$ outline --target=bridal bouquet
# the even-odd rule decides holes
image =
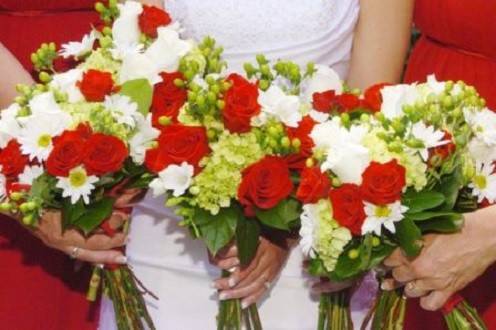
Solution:
[[[448,233],[458,231],[463,224],[463,212],[476,210],[480,202],[486,201],[492,203],[496,201],[496,177],[494,173],[495,147],[494,131],[496,115],[486,108],[474,89],[461,83],[439,82],[430,76],[426,84],[386,86],[378,85],[366,90],[363,96],[336,90],[313,94],[313,106],[315,110],[328,113],[331,118],[315,125],[310,134],[314,146],[313,153],[301,175],[297,196],[304,205],[301,220],[301,245],[309,260],[308,270],[313,275],[336,281],[355,279],[377,266],[399,246],[410,258],[419,254],[422,248],[422,235],[429,232]],[[319,311],[319,329],[352,329],[348,306],[349,300],[347,292],[322,295]],[[372,329],[397,329],[402,327],[406,303],[398,291],[391,293],[380,293]],[[464,324],[471,324],[473,329],[485,329],[475,310],[456,296],[446,319],[450,329],[457,329]]]
[[[113,234],[106,221],[112,213],[117,195],[124,188],[146,186],[151,176],[143,165],[147,149],[155,146],[161,131],[153,126],[158,125],[150,110],[172,102],[163,91],[172,83],[171,76],[165,73],[177,70],[181,58],[193,51],[194,42],[179,38],[178,24],[172,22],[167,12],[131,1],[117,5],[115,1],[109,1],[107,6],[97,2],[96,10],[101,13],[102,25],[95,28],[79,42],[69,42],[57,52],[55,43],[45,44],[32,55],[32,60],[39,73],[40,83],[34,86],[19,86],[16,102],[2,112],[0,122],[0,191],[2,200],[1,209],[20,217],[25,225],[36,226],[45,209],[57,209],[62,212],[63,228],[75,228],[87,235],[103,230],[109,235]],[[142,297],[144,289],[127,266],[104,265],[103,270],[96,266],[90,287],[89,298],[95,299],[99,279],[103,277],[104,289],[113,301],[119,329],[144,329],[143,319],[149,328],[154,328]],[[202,56],[191,55],[201,61]]]

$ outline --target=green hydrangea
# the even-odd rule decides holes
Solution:
[[[332,272],[335,268],[339,257],[342,253],[346,245],[351,241],[352,237],[351,233],[346,227],[341,227],[335,219],[333,219],[333,215],[331,203],[325,198],[315,205],[318,207],[318,228],[316,232],[316,237],[315,248],[327,271]]]
[[[170,198],[168,202],[169,206],[186,203],[194,207],[199,207],[208,211],[215,215],[219,212],[220,208],[229,207],[232,199],[236,197],[238,187],[242,178],[242,170],[264,157],[265,154],[257,142],[256,135],[252,133],[240,134],[242,135],[235,134],[223,133],[219,138],[219,140],[211,145],[212,152],[210,157],[204,159],[201,164],[204,168],[194,179],[190,191],[194,197],[183,197],[179,200],[176,198]]]
[[[423,161],[419,154],[414,152],[413,150],[405,146],[404,151],[399,153],[390,151],[386,142],[378,136],[378,134],[385,131],[382,129],[373,129],[370,133],[366,135],[362,143],[369,150],[372,160],[381,163],[385,163],[393,159],[397,159],[400,164],[406,168],[406,182],[408,186],[412,186],[418,191],[422,190],[428,183],[426,175],[427,166]]]
[[[121,64],[113,59],[111,55],[107,50],[103,49],[99,49],[92,52],[90,56],[88,56],[86,60],[80,65],[80,68],[85,71],[92,69],[97,70],[109,72],[113,74],[115,80],[115,76],[120,69]]]

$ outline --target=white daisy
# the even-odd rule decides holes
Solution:
[[[31,161],[35,159],[41,162],[47,159],[53,148],[52,139],[60,134],[71,125],[71,117],[67,113],[61,112],[55,115],[49,114],[41,114],[27,117],[20,135],[19,140],[23,154],[29,155]]]
[[[58,105],[52,92],[46,92],[35,96],[30,100],[29,105],[30,110],[32,115],[45,114],[58,114],[63,113],[59,105]]]
[[[303,253],[306,257],[314,258],[316,257],[315,246],[319,223],[319,215],[320,209],[318,204],[307,204],[303,206],[303,211],[300,217],[301,221],[301,227],[299,233],[301,238],[299,244],[301,249]]]
[[[20,136],[21,132],[21,128],[17,119],[17,115],[19,110],[20,110],[20,106],[16,103],[14,103],[6,109],[1,112],[0,125],[0,148],[5,148],[9,142],[11,140]]]
[[[156,196],[162,195],[168,190],[173,190],[173,196],[178,197],[184,194],[191,184],[194,173],[194,167],[186,162],[183,162],[180,166],[176,165],[171,165],[169,166],[158,174],[158,178],[154,179],[150,184],[150,187],[153,191],[153,195]]]
[[[88,34],[84,35],[81,42],[76,42],[72,41],[68,43],[62,45],[61,49],[58,53],[64,58],[68,58],[73,57],[78,58],[83,56],[87,54],[92,51],[94,43],[97,38],[97,33],[93,30]]]
[[[95,188],[94,183],[98,182],[98,177],[94,176],[88,176],[87,172],[83,167],[79,166],[71,170],[68,177],[58,177],[58,181],[56,187],[63,190],[62,195],[64,197],[71,197],[71,203],[74,204],[78,202],[82,198],[85,204],[89,204],[89,198],[92,192]]]
[[[365,202],[365,212],[367,216],[362,226],[362,235],[369,233],[374,233],[379,236],[381,235],[383,225],[390,232],[394,234],[396,232],[395,223],[401,221],[404,217],[404,213],[408,212],[408,207],[402,205],[400,201],[387,205],[380,205],[380,206]]]
[[[126,125],[132,128],[136,127],[136,117],[141,115],[138,111],[138,105],[134,102],[127,96],[116,94],[105,97],[104,106],[111,111],[111,113],[114,118],[118,123]]]
[[[23,174],[22,172],[19,176],[19,183],[21,184],[32,185],[33,181],[43,174],[44,170],[42,166],[34,165],[36,166],[31,166],[27,165],[24,169]]]
[[[434,126],[427,126],[424,122],[419,122],[414,124],[411,128],[411,134],[417,139],[423,142],[424,147],[419,149],[418,150],[423,160],[427,162],[429,155],[429,149],[441,146],[449,143],[449,140],[444,140],[445,132],[438,130],[436,130]]]
[[[83,70],[79,69],[73,69],[66,72],[54,75],[52,81],[50,82],[50,86],[61,91],[62,92],[67,94],[70,103],[75,103],[84,100],[84,97],[76,83],[82,80],[83,74]]]
[[[490,203],[496,203],[496,178],[495,167],[492,163],[488,163],[476,162],[476,174],[473,179],[469,186],[469,187],[473,189],[473,196],[477,196],[479,203],[486,199]]]
[[[282,122],[289,127],[297,127],[302,118],[302,114],[300,112],[300,102],[298,97],[294,95],[287,95],[279,86],[272,85],[266,92],[261,91],[258,100],[262,107],[262,111]]]
[[[142,115],[137,117],[137,133],[131,138],[129,143],[130,147],[130,154],[134,162],[139,165],[143,164],[145,157],[146,151],[150,148],[152,144],[160,134],[160,131],[156,129],[152,126],[151,113],[145,119]]]
[[[489,146],[496,148],[496,113],[486,108],[484,110],[478,111],[474,109],[465,109],[464,112],[465,118],[475,132],[476,136],[483,141]]]

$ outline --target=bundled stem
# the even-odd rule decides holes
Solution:
[[[450,300],[443,310],[445,320],[448,330],[487,330],[487,328],[483,321],[478,314],[475,308],[471,307],[461,296],[455,295],[455,297],[450,299]],[[456,298],[456,302],[451,307],[450,305]]]
[[[321,295],[319,305],[318,330],[352,330],[353,326],[350,307],[350,290],[343,290],[335,293],[326,293]]]
[[[403,329],[406,309],[406,299],[403,295],[403,289],[395,289],[397,290],[387,291],[379,290],[378,295],[374,309],[374,314],[371,329],[374,330],[399,330]]]
[[[263,330],[258,311],[258,307],[254,304],[245,309],[242,309],[241,304],[241,299],[232,299],[230,300],[220,301],[219,306],[219,312],[217,318],[217,330],[239,330],[243,329],[250,330]],[[230,273],[224,271],[222,275],[224,277],[229,277]]]

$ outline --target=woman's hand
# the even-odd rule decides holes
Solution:
[[[126,236],[122,233],[118,233],[114,236],[110,237],[104,234],[95,234],[87,238],[76,230],[72,229],[64,231],[62,229],[62,220],[60,211],[46,211],[40,220],[39,225],[32,233],[39,238],[48,246],[61,251],[76,259],[96,264],[125,264],[127,260],[125,256],[120,251],[112,250],[126,244]],[[116,229],[126,220],[125,216],[120,213],[112,215],[110,221]]]
[[[236,268],[230,277],[219,279],[214,282],[214,287],[220,291],[219,296],[219,300],[224,300],[242,298],[242,308],[246,308],[255,303],[270,289],[271,285],[281,271],[289,255],[289,250],[279,247],[262,237],[255,256],[251,263],[247,267],[243,268],[236,267]],[[237,260],[237,250],[231,247],[226,253],[225,258],[218,263],[219,266],[223,260],[222,268],[227,269],[234,267],[233,265],[239,265],[239,260]]]
[[[333,282],[326,279],[323,279],[318,282],[317,282],[313,285],[312,286],[312,291],[318,294],[329,293],[333,293],[341,291],[350,288],[355,287],[357,283],[357,281],[353,281]]]
[[[437,310],[443,307],[446,302],[452,295],[461,290],[478,277],[492,264],[496,261],[496,205],[467,215],[464,228],[460,233],[445,235],[438,234],[425,236],[425,245],[419,257],[411,261],[404,257],[399,249],[385,261],[385,265],[393,268],[393,276],[396,281],[406,284],[405,293],[411,297],[422,297],[420,302],[422,307],[427,310]]]

